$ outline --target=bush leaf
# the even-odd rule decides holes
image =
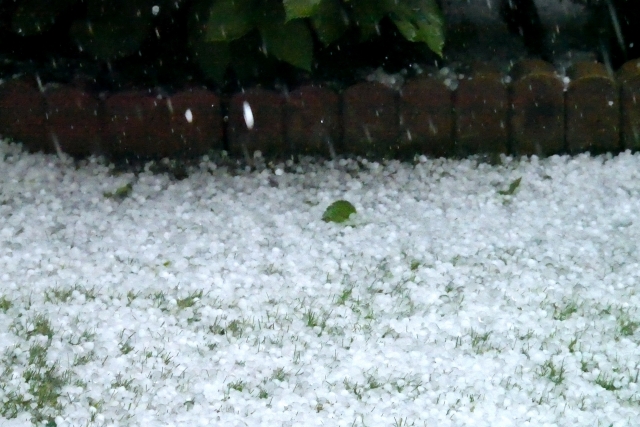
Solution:
[[[286,15],[286,21],[288,21],[299,18],[304,18],[311,17],[315,12],[321,0],[283,0],[283,4],[285,9]]]
[[[424,42],[432,51],[441,56],[444,45],[445,37],[444,31],[445,27],[444,17],[435,0],[404,0],[403,2],[399,2],[389,15],[398,29],[407,40],[414,42]]]
[[[49,30],[53,26],[60,15],[75,4],[77,0],[51,0],[47,1],[37,0],[22,0],[13,14],[11,23],[14,31],[23,36],[27,36],[39,34]]]
[[[326,46],[339,39],[346,31],[349,25],[349,20],[347,15],[339,0],[322,0],[314,15],[310,18],[316,34],[321,42]]]
[[[207,29],[205,37],[205,40],[210,42],[229,41],[235,40],[240,38],[249,32],[253,27],[251,16],[252,9],[247,2],[234,0],[215,0],[209,10],[209,17],[206,25]]]
[[[338,200],[330,205],[325,211],[321,219],[326,222],[333,222],[340,223],[344,222],[348,220],[350,215],[357,212],[356,211],[355,207],[349,202],[345,200]]]
[[[79,20],[73,23],[70,29],[70,34],[83,49],[91,54],[96,58],[102,60],[109,60],[128,56],[139,50],[142,43],[147,35],[150,26],[150,22],[145,20],[133,21],[126,19],[117,22],[101,21],[94,22],[89,26],[86,21]]]
[[[298,19],[284,23],[276,23],[263,25],[259,28],[268,54],[273,56],[280,60],[302,69],[310,71],[313,59],[313,40],[309,29],[303,20]]]
[[[378,31],[379,21],[389,12],[388,5],[383,2],[367,0],[348,1],[351,8],[353,22],[359,29],[361,35],[360,40],[365,41],[371,37]]]
[[[207,42],[200,40],[189,43],[198,64],[203,73],[208,77],[213,79],[216,83],[221,84],[224,82],[224,78],[226,71],[230,64],[231,58],[229,44],[225,42]]]

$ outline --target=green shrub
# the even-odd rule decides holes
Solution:
[[[435,0],[206,0],[194,8],[190,24],[191,34],[191,46],[204,72],[218,82],[222,81],[229,67],[241,76],[246,74],[246,67],[255,67],[260,61],[259,56],[275,59],[309,72],[313,69],[315,53],[319,47],[326,47],[356,33],[360,42],[366,41],[379,32],[380,21],[386,18],[390,19],[405,39],[411,42],[423,43],[440,56],[444,45],[444,20]],[[239,49],[241,43],[246,49]],[[247,62],[247,56],[254,59]]]
[[[179,74],[190,73],[190,67],[197,65],[204,76],[222,84],[228,75],[243,81],[250,77],[281,76],[284,69],[311,74],[316,71],[319,61],[341,61],[330,55],[319,58],[318,51],[333,47],[337,50],[348,46],[353,49],[379,35],[383,19],[391,22],[400,38],[441,55],[444,43],[444,20],[436,0],[123,0],[25,0],[4,6],[6,10],[0,10],[0,20],[9,18],[11,22],[1,22],[0,28],[9,28],[24,41],[40,37],[43,43],[28,44],[30,49],[58,37],[59,42],[51,44],[66,55],[75,50],[75,55],[100,64],[107,64],[109,68],[139,75],[150,84],[160,84],[152,79],[159,73]],[[43,47],[43,52],[33,52],[46,58],[56,58],[56,53]],[[392,40],[393,48],[398,46],[397,40]],[[334,68],[344,67],[344,61]]]

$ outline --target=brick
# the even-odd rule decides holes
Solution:
[[[452,93],[446,85],[436,78],[424,76],[416,78],[407,82],[400,92],[399,106],[400,146],[400,151],[405,157],[414,154],[424,154],[436,157],[446,156],[453,152],[453,129],[454,123]]]
[[[563,84],[550,63],[539,60],[524,60],[515,65],[511,73],[513,81],[510,88],[510,116],[511,152],[516,155],[536,155],[542,157],[560,153],[565,151],[564,118],[564,99]]]
[[[376,82],[363,82],[350,87],[344,91],[342,100],[343,104],[343,123],[344,129],[343,144],[347,153],[377,158],[388,156],[392,157],[399,149],[398,97],[396,91]]]
[[[640,60],[636,59],[627,62],[622,66],[618,72],[618,79],[621,89],[621,96],[620,101],[621,105],[622,137],[621,145],[623,149],[630,149],[634,151],[640,150]]]
[[[105,147],[114,157],[135,156],[146,158],[157,158],[171,156],[175,154],[172,148],[180,145],[178,134],[172,134],[170,125],[171,113],[166,99],[152,95],[145,91],[126,91],[113,95],[105,100],[104,123],[103,127]]]
[[[603,64],[592,62],[578,62],[572,66],[568,73],[571,81],[567,90],[565,99],[566,117],[566,131],[567,149],[572,154],[589,151],[592,155],[607,152],[617,152],[620,148],[620,130],[621,122],[620,118],[619,95],[617,83],[608,74]]]
[[[12,139],[16,142],[21,142],[26,149],[31,152],[53,152],[54,148],[46,128],[46,114],[44,97],[33,80],[19,79],[14,79],[0,85],[0,133],[3,137]]]
[[[195,157],[204,155],[210,150],[224,150],[222,118],[220,98],[215,93],[202,89],[191,89],[174,94],[170,98],[171,107],[170,112],[171,117],[170,125],[172,134],[177,135],[179,141],[178,146],[171,148],[184,157]]]
[[[285,131],[286,141],[295,153],[306,155],[323,155],[328,157],[342,151],[341,142],[342,135],[340,109],[340,97],[334,92],[329,89],[311,86],[304,86],[290,93],[285,104]]]
[[[252,157],[254,152],[258,150],[264,155],[270,157],[284,157],[292,152],[291,147],[286,144],[284,134],[283,111],[284,97],[276,92],[259,88],[255,88],[233,95],[230,101],[229,112],[228,134],[231,153],[237,156],[247,156]],[[244,105],[245,101],[249,107],[254,120],[253,128],[249,129],[244,116]]]
[[[101,129],[98,115],[101,106],[99,100],[83,90],[63,85],[48,87],[45,92],[45,98],[48,118],[47,122],[48,130],[51,135],[60,146],[61,151],[75,157],[83,157],[93,154],[101,154],[100,141]]]
[[[503,76],[498,72],[476,68],[476,70],[470,77],[460,80],[459,85],[454,95],[454,108],[456,116],[455,141],[455,150],[457,155],[463,157],[475,154],[485,154],[494,155],[508,152],[508,134],[507,117],[508,93],[507,88],[503,82]]]

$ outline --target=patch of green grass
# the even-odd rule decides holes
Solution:
[[[137,299],[140,293],[135,293],[132,291],[128,291],[126,296],[127,298],[127,307],[129,307],[134,300]]]
[[[86,354],[81,356],[79,355],[75,355],[74,357],[73,366],[78,366],[85,365],[97,359],[96,353],[94,351],[90,351],[90,352]]]
[[[23,382],[28,386],[24,392],[9,388],[10,378],[13,374],[10,366],[18,360],[16,352],[20,349],[16,346],[6,351],[2,358],[3,371],[0,375],[0,388],[4,395],[0,410],[0,416],[10,419],[17,417],[20,413],[27,412],[32,416],[32,422],[37,425],[55,426],[55,416],[59,414],[62,408],[59,402],[63,387],[72,383],[81,387],[86,386],[81,380],[72,381],[72,373],[68,371],[61,372],[57,363],[51,364],[47,363],[47,357],[53,331],[49,323],[43,315],[37,315],[28,324],[26,331],[19,328],[13,328],[17,332],[26,332],[27,341],[31,336],[48,336],[47,343],[37,342],[30,345],[27,354],[27,367],[21,374]]]
[[[345,378],[343,381],[344,389],[354,394],[358,400],[362,400],[365,391],[366,391],[364,386],[352,381],[348,378]]]
[[[578,342],[578,338],[576,335],[569,343],[568,348],[570,353],[574,353],[576,349],[576,346]]]
[[[560,366],[555,365],[551,359],[541,365],[537,373],[542,377],[546,377],[549,380],[556,385],[561,385],[565,378],[566,369],[564,366],[564,360]]]
[[[8,299],[4,296],[3,295],[0,299],[0,311],[4,312],[2,313],[7,313],[7,312],[13,305],[12,301]]]
[[[44,294],[44,298],[45,302],[57,303],[55,302],[67,303],[73,296],[74,292],[77,292],[85,296],[85,300],[94,300],[97,296],[97,292],[95,288],[84,288],[77,284],[75,286],[67,288],[57,287],[46,290]]]
[[[319,313],[309,308],[303,313],[303,317],[302,319],[305,325],[310,328],[314,328],[319,327],[320,331],[318,335],[322,334],[326,327],[327,321],[329,317],[329,313]]]
[[[44,298],[45,302],[57,302],[66,303],[71,297],[73,293],[73,289],[71,288],[64,289],[58,288],[53,288],[51,289],[45,290],[44,294]]]
[[[271,379],[273,380],[277,380],[281,382],[285,381],[288,378],[289,374],[283,369],[285,368],[278,368],[272,372]]]
[[[636,331],[640,325],[640,322],[635,321],[631,319],[629,315],[623,312],[617,319],[618,332],[623,336],[628,337],[634,335]]]
[[[167,299],[165,292],[161,291],[160,291],[153,293],[152,297],[154,304],[155,307],[160,309],[163,311],[169,311],[166,307],[166,303]]]
[[[583,358],[580,362],[580,368],[583,373],[585,373],[590,372],[593,368],[593,359],[590,361],[588,361]]]
[[[135,333],[131,333],[125,340],[124,338],[123,340],[125,331],[123,330],[120,334],[120,341],[118,345],[121,354],[125,355],[130,353],[134,348],[131,344],[131,339]]]
[[[623,387],[617,386],[616,387],[615,382],[613,377],[600,372],[598,376],[595,380],[595,383],[600,386],[606,390],[611,391],[616,391],[621,389]]]
[[[182,299],[178,299],[177,302],[178,309],[184,309],[190,307],[191,307],[198,301],[202,298],[203,292],[202,290],[199,290]]]
[[[494,349],[489,341],[489,338],[491,334],[491,331],[480,333],[471,328],[469,335],[471,342],[471,346],[475,353],[480,355],[485,353]]]
[[[232,382],[227,385],[228,389],[230,389],[235,390],[239,392],[243,392],[246,386],[246,384],[245,382],[241,380],[237,380],[237,381]]]
[[[352,286],[343,289],[343,291],[338,296],[336,300],[336,304],[339,305],[345,305],[346,301],[347,301],[351,298],[353,290]]]
[[[232,321],[228,324],[226,329],[226,333],[236,338],[240,338],[243,334],[247,326],[247,324],[241,320],[236,319]]]
[[[415,426],[415,422],[412,422],[411,424],[407,423],[409,422],[407,418],[403,418],[401,417],[397,419],[394,416],[394,422],[393,427],[404,427]]]
[[[121,387],[125,389],[126,390],[131,391],[132,389],[133,379],[126,379],[121,375],[123,374],[117,374],[115,379],[111,383],[111,387],[112,389],[116,389]]]
[[[243,336],[245,330],[250,326],[249,322],[242,319],[235,319],[223,326],[220,318],[216,318],[212,324],[208,328],[209,332],[218,335],[226,335],[227,337],[240,338]]]
[[[49,342],[53,338],[54,332],[48,319],[44,315],[38,314],[31,319],[27,319],[25,327],[17,322],[13,322],[9,329],[19,336],[23,336],[28,341],[31,337],[40,335],[48,337],[47,338]]]
[[[553,319],[555,320],[562,321],[566,320],[571,317],[574,313],[576,313],[578,309],[578,305],[572,301],[563,306],[558,306],[554,304],[554,310]]]

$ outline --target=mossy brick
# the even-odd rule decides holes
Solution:
[[[289,94],[284,107],[285,121],[285,134],[287,143],[295,153],[306,155],[323,155],[327,157],[342,152],[341,141],[342,135],[340,109],[340,96],[330,89],[310,85],[301,87]]]
[[[53,142],[58,144],[61,151],[75,157],[83,157],[94,154],[103,154],[100,145],[100,138],[101,132],[99,116],[101,105],[98,99],[83,90],[64,85],[48,86],[45,91],[46,110],[48,119],[46,123]]]
[[[621,106],[621,114],[622,138],[621,145],[623,149],[629,149],[635,151],[640,150],[640,60],[636,59],[627,62],[622,66],[618,72],[617,79],[621,88],[621,96],[620,100]]]
[[[511,152],[516,155],[535,155],[542,157],[558,154],[565,151],[564,102],[563,82],[556,74],[553,65],[542,60],[529,59],[518,62],[511,70],[512,82],[510,88],[510,118]]]
[[[170,126],[171,132],[179,138],[171,141],[179,143],[173,149],[185,157],[195,157],[204,155],[210,150],[220,150],[224,149],[221,103],[218,95],[205,89],[193,88],[174,94],[169,98]]]
[[[468,77],[461,79],[454,95],[454,109],[456,118],[455,133],[455,151],[457,155],[463,157],[475,154],[495,155],[508,152],[508,90],[503,81],[503,75],[496,71],[478,68]]]
[[[232,96],[229,105],[228,136],[231,153],[236,156],[248,156],[252,158],[256,150],[269,157],[284,157],[292,152],[291,147],[285,142],[284,127],[284,96],[277,92],[260,88],[254,88]],[[253,127],[249,127],[250,123],[245,120],[245,105],[246,107],[247,119],[253,118]]]
[[[571,80],[567,89],[565,100],[566,122],[566,141],[568,151],[572,154],[587,152],[598,154],[606,152],[618,152],[620,148],[620,123],[619,90],[616,81],[608,74],[604,65],[593,62],[577,62],[569,69],[568,74]]]
[[[5,138],[10,138],[17,142],[21,142],[26,149],[31,152],[53,152],[54,148],[46,127],[46,113],[44,96],[37,86],[35,79],[24,79],[9,80],[0,85],[0,134]]]
[[[424,154],[435,157],[445,157],[453,153],[453,129],[454,123],[452,93],[444,83],[436,78],[426,76],[412,79],[405,84],[400,93],[399,105],[400,151],[403,155]]]
[[[171,130],[171,116],[172,104],[169,99],[154,95],[144,91],[125,91],[113,95],[105,100],[103,132],[104,147],[115,157],[128,156],[135,156],[145,158],[158,158],[175,156],[183,145],[179,135]]]
[[[394,156],[399,147],[398,95],[396,91],[376,82],[363,82],[350,87],[342,93],[342,102],[343,124],[344,128],[343,141],[344,148],[347,153],[375,158]]]

